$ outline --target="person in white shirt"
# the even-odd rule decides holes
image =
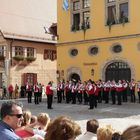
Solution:
[[[87,132],[81,137],[80,136],[79,140],[97,140],[97,135],[96,135],[98,127],[99,127],[99,123],[96,119],[92,119],[92,120],[87,121],[87,125],[86,128]]]

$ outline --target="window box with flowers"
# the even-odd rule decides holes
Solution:
[[[24,60],[24,56],[16,55],[18,56],[14,56],[13,59],[17,61],[23,61]]]
[[[35,61],[37,59],[34,57],[26,57],[26,60],[30,62]]]
[[[79,25],[72,25],[71,30],[74,32],[81,30],[80,29]]]

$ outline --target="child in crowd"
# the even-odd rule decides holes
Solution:
[[[36,122],[28,127],[28,126],[24,129],[26,130],[34,135],[36,135],[36,138],[39,134],[39,137],[45,138],[44,137],[46,133],[46,130],[48,126],[48,125],[50,122],[50,118],[48,114],[46,113],[40,113],[37,117],[37,122]]]

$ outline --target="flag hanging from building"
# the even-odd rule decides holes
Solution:
[[[63,8],[66,12],[67,11],[69,7],[69,3],[68,0],[63,0]]]

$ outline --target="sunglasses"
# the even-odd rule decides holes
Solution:
[[[8,114],[11,116],[17,116],[15,117],[19,118],[23,117],[23,114]]]

